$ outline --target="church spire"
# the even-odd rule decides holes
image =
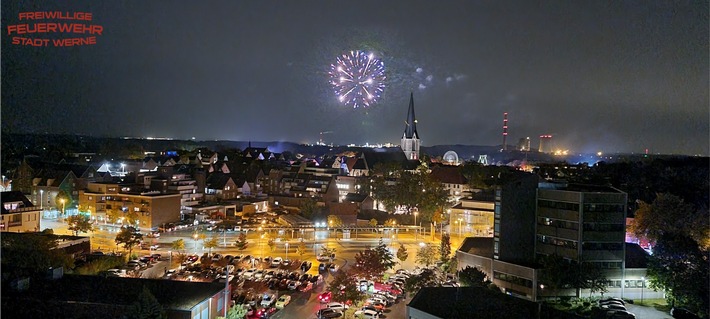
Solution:
[[[404,134],[403,138],[411,139],[413,138],[418,139],[419,137],[416,129],[416,125],[417,121],[415,117],[413,97],[413,91],[410,94],[410,99],[408,113],[406,121],[406,125]]]
[[[402,135],[401,147],[407,159],[412,160],[418,160],[421,142],[416,127],[417,121],[415,117],[414,109],[413,96],[413,91],[410,96],[410,100],[405,130],[403,136]]]

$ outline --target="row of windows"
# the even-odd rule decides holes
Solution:
[[[622,243],[608,243],[588,242],[584,242],[583,245],[583,249],[586,250],[622,250],[624,244]]]
[[[539,218],[538,220],[538,224],[541,225],[549,226],[553,227],[577,230],[579,229],[579,224],[574,222],[564,221],[560,220],[556,220],[548,218]]]
[[[625,280],[624,283],[624,288],[646,288],[648,287],[644,280]],[[621,280],[611,280],[607,281],[607,287],[612,288],[621,288]]]
[[[508,282],[519,286],[523,286],[528,288],[532,288],[532,281],[528,279],[512,275],[494,271],[494,278],[499,280]]]
[[[624,212],[624,205],[616,204],[584,204],[583,208],[585,212]]]
[[[579,211],[579,204],[577,203],[572,203],[555,201],[543,200],[539,200],[538,202],[538,206],[540,207],[557,209],[573,211]]]
[[[602,232],[621,231],[625,231],[625,226],[624,224],[620,224],[598,223],[584,223],[583,226],[583,230],[586,231],[597,231]]]
[[[578,245],[576,241],[568,240],[561,239],[548,236],[541,235],[537,235],[537,238],[538,242],[546,244],[553,245],[566,248],[577,249]]]

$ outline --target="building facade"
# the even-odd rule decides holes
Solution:
[[[36,232],[40,230],[41,209],[33,205],[27,197],[19,191],[9,191],[0,193],[0,200],[2,201],[0,225],[0,231],[5,232]]]

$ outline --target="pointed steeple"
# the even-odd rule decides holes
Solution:
[[[416,124],[417,122],[415,116],[413,98],[413,91],[410,94],[410,99],[408,113],[406,121],[406,125],[403,138],[411,139],[414,138],[419,138],[416,128]]]

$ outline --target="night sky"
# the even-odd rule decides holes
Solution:
[[[325,143],[398,143],[404,129],[410,92],[413,92],[419,132],[424,146],[446,144],[501,145],[502,112],[509,112],[509,144],[516,144],[519,138],[530,136],[536,148],[539,134],[552,134],[554,146],[576,152],[642,152],[708,155],[710,130],[708,1],[546,1],[541,4],[524,1],[136,1],[2,2],[2,132],[71,133],[99,136],[153,136],[181,138],[271,141],[316,142],[322,130]],[[96,44],[71,47],[38,47],[13,45],[6,25],[50,21],[19,21],[19,12],[56,10],[93,13],[92,23],[104,29]],[[339,102],[329,83],[329,71],[337,56],[352,50],[369,51],[385,62],[387,84],[378,103],[366,109],[348,107]],[[56,38],[67,35],[31,35],[37,38]]]

